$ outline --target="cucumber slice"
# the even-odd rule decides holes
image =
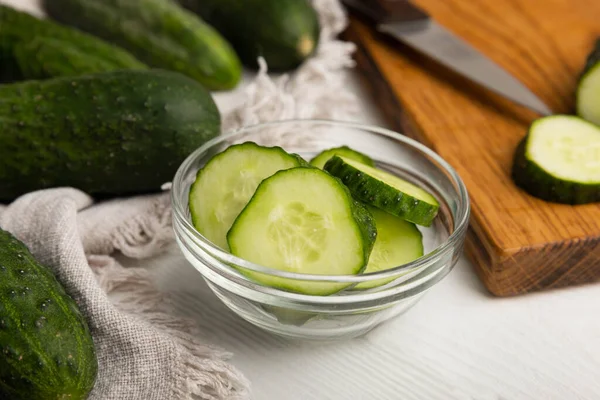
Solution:
[[[600,38],[595,44],[594,48],[587,58],[586,64],[579,80],[576,95],[576,104],[577,114],[581,117],[597,125],[600,125]]]
[[[555,115],[536,120],[531,126],[527,135],[516,149],[512,172],[512,177],[517,185],[532,195],[547,201],[570,204],[582,204],[600,201],[600,128],[578,117],[562,115]]]
[[[189,206],[193,224],[196,229],[209,240],[224,250],[228,250],[226,235],[236,218],[249,201],[261,181],[279,171],[301,165],[306,165],[306,161],[294,154],[289,154],[279,147],[263,147],[251,142],[231,146],[224,151],[211,158],[203,168],[198,171],[195,182],[191,186],[189,197]]]
[[[313,158],[310,162],[310,164],[318,168],[322,169],[328,160],[332,158],[335,155],[341,156],[350,159],[360,162],[360,163],[374,167],[375,165],[372,159],[368,156],[352,149],[347,146],[340,146],[342,147],[333,148],[323,151]]]
[[[279,172],[263,181],[248,204],[236,219],[227,236],[232,254],[254,263],[275,269],[296,273],[330,275],[358,274],[365,268],[377,234],[374,220],[366,208],[354,200],[348,190],[334,177],[316,168],[299,167]],[[240,270],[252,279],[265,285],[305,294],[320,295],[332,294],[348,286],[348,284],[285,279],[245,270]]]
[[[415,260],[424,254],[422,235],[416,226],[412,223],[373,207],[367,207],[373,216],[377,227],[377,237],[366,268],[362,273],[369,273],[381,271],[397,267]],[[397,279],[397,277],[368,282],[364,282],[357,285],[352,289],[368,289],[383,285]]]
[[[343,157],[335,156],[326,163],[324,169],[341,180],[347,186],[354,197],[368,204],[406,220],[424,226],[430,226],[439,209],[439,203],[430,193],[400,178],[386,172]]]

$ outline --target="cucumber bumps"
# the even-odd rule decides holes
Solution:
[[[62,76],[72,76],[125,69],[147,69],[146,65],[139,61],[125,50],[78,30],[63,26],[49,20],[37,18],[27,13],[19,11],[4,5],[0,5],[0,81],[5,82],[33,79],[43,79]]]
[[[45,10],[51,17],[62,23],[72,26],[123,47],[151,66],[180,72],[196,80],[211,90],[231,89],[237,85],[241,76],[241,64],[236,54],[228,42],[215,30],[195,15],[179,6],[174,0],[44,0]]]
[[[193,151],[205,142],[220,133],[220,115],[211,95],[202,85],[183,75],[168,71],[150,70],[146,71],[121,71],[67,78],[58,78],[41,81],[31,81],[0,86],[0,201],[9,201],[24,193],[39,189],[61,186],[73,186],[95,195],[123,195],[160,190],[162,184],[171,180],[181,162]]]
[[[95,383],[98,366],[93,341],[87,325],[74,300],[67,295],[50,270],[36,261],[25,245],[0,228],[0,399],[15,400],[39,400],[58,399],[85,400]]]
[[[335,155],[325,164],[324,169],[334,176],[338,177],[350,190],[353,196],[367,204],[371,205],[405,220],[424,226],[430,226],[439,209],[439,203],[431,194],[419,187],[386,172],[351,159]]]

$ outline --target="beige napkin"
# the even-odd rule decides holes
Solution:
[[[115,250],[134,258],[148,257],[162,250],[172,239],[168,194],[113,201],[93,206],[92,199],[78,190],[65,188],[34,192],[21,197],[0,212],[0,226],[25,242],[38,260],[51,267],[68,292],[75,298],[90,325],[99,361],[99,375],[90,400],[109,400],[224,399],[248,399],[248,384],[242,375],[226,362],[227,354],[203,344],[190,322],[172,317],[169,313],[168,299],[156,290],[146,270],[134,268],[125,269],[110,256]],[[109,301],[108,295],[119,296],[118,306]]]

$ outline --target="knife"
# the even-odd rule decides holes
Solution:
[[[426,12],[406,0],[342,0],[347,7],[363,15],[376,24],[377,30],[393,37],[408,45],[467,78],[511,100],[543,115],[552,115],[551,109],[530,90],[518,80],[466,42],[430,18]]]

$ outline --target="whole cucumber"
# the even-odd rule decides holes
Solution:
[[[212,90],[230,89],[236,86],[241,77],[241,64],[230,44],[215,30],[192,13],[184,9],[172,0],[44,0],[43,5],[49,16],[62,23],[73,26],[116,44],[128,50],[150,66],[180,72],[191,77]]]
[[[318,16],[307,0],[179,0],[185,7],[195,12],[220,31],[232,44],[244,63],[249,66],[256,66],[258,57],[262,55],[271,70],[289,70],[296,67],[313,54],[318,44],[320,30]]]
[[[0,350],[0,398],[15,400],[39,400],[58,399],[85,400],[95,383],[98,367],[93,341],[88,327],[75,301],[68,295],[49,269],[36,261],[26,246],[4,230],[0,229]]]
[[[127,51],[93,36],[69,27],[62,26],[52,21],[39,19],[27,13],[19,11],[7,6],[0,5],[0,81],[8,82],[31,79],[42,79],[63,76],[70,76],[124,69],[147,69],[147,66],[137,59]]]
[[[159,70],[142,71],[119,71],[68,78],[58,78],[41,81],[31,81],[0,86],[0,197],[0,201],[9,200],[32,190],[60,186],[73,186],[95,195],[122,195],[159,190],[162,184],[171,180],[181,162],[195,149],[220,133],[220,115],[211,95],[201,84],[179,73]]]

